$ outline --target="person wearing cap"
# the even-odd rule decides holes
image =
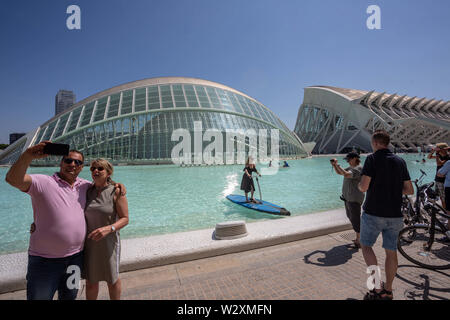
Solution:
[[[439,196],[440,197],[443,208],[446,209],[445,187],[444,186],[445,181],[445,177],[439,176],[438,171],[442,168],[449,158],[448,147],[447,143],[438,143],[435,148],[432,149],[428,156],[428,159],[436,159],[436,163],[437,167],[435,179],[435,189]]]
[[[252,177],[252,172],[256,172],[260,177],[261,175],[257,170],[254,161],[252,157],[248,157],[248,158],[245,165],[243,177],[242,177],[240,189],[244,191],[245,192],[246,202],[248,202],[258,203],[254,198],[254,194],[255,188],[254,183]],[[248,193],[251,192],[251,197],[250,202],[248,199]]]
[[[364,193],[357,188],[360,181],[362,168],[360,164],[360,157],[358,153],[354,152],[349,152],[346,156],[344,160],[348,162],[349,166],[345,169],[341,168],[336,159],[331,159],[331,163],[337,174],[344,176],[342,191],[342,197],[345,203],[346,214],[349,219],[356,234],[356,239],[353,240],[355,248],[360,248],[360,226],[361,206],[364,200]]]

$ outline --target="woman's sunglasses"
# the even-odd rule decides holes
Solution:
[[[68,164],[72,164],[72,162],[75,162],[75,165],[79,166],[83,164],[83,161],[75,159],[70,158],[66,158],[62,161],[64,161],[64,163]]]
[[[90,167],[90,171],[92,172],[96,170],[97,168],[98,171],[102,171],[105,169],[102,167]]]

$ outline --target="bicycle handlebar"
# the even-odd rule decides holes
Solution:
[[[421,181],[423,178],[423,177],[427,175],[426,172],[425,172],[421,169],[420,168],[421,176],[419,178],[414,180],[414,182],[417,188],[419,188],[418,184],[420,180]]]
[[[450,219],[450,215],[447,215],[449,214],[442,212],[443,208],[440,207],[436,205],[436,199],[429,200],[428,193],[427,195],[427,190],[433,186],[434,185],[434,181],[433,183],[431,183],[423,190],[424,200],[424,208],[425,210],[434,209],[436,213],[448,219]]]

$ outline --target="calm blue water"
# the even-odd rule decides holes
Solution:
[[[114,180],[126,185],[129,204],[130,224],[121,231],[122,238],[130,238],[208,228],[214,228],[216,223],[235,220],[244,220],[249,222],[283,218],[247,209],[232,203],[225,198],[226,194],[235,193],[242,194],[239,189],[242,175],[243,165],[205,167],[143,166],[115,167]],[[343,207],[343,202],[339,199],[343,178],[334,173],[329,163],[330,157],[315,157],[317,158],[289,161],[290,168],[281,168],[276,175],[260,177],[259,181],[263,199],[285,207],[293,216]],[[8,168],[0,168],[0,215],[2,223],[0,225],[0,254],[27,250],[29,235],[28,231],[33,217],[31,203],[29,196],[8,185],[4,179]],[[423,169],[428,175],[424,181],[433,181],[435,172],[435,162],[430,160],[424,164],[416,162],[418,155],[404,155],[412,180],[420,176],[419,169]],[[60,168],[30,168],[28,173],[54,174]],[[90,171],[85,167],[80,177],[90,180]],[[338,157],[342,167],[345,161]],[[259,199],[259,192],[255,191],[255,196]]]

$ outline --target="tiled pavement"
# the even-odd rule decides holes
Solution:
[[[347,231],[255,250],[181,263],[122,273],[123,299],[184,299],[188,300],[205,299],[293,299],[298,300],[321,299],[343,300],[348,299],[361,299],[366,291],[366,267],[361,251],[349,247],[354,233]],[[450,270],[440,271],[432,271],[415,266],[406,260],[399,253],[399,267],[397,277],[394,282],[394,298],[401,300],[450,300]],[[0,299],[25,299],[25,290],[0,295]],[[375,246],[375,251],[380,262],[384,262],[384,252],[379,241]],[[108,299],[106,284],[101,283],[100,299]],[[79,299],[84,299],[84,288],[79,294]],[[381,265],[382,275],[385,267]]]

